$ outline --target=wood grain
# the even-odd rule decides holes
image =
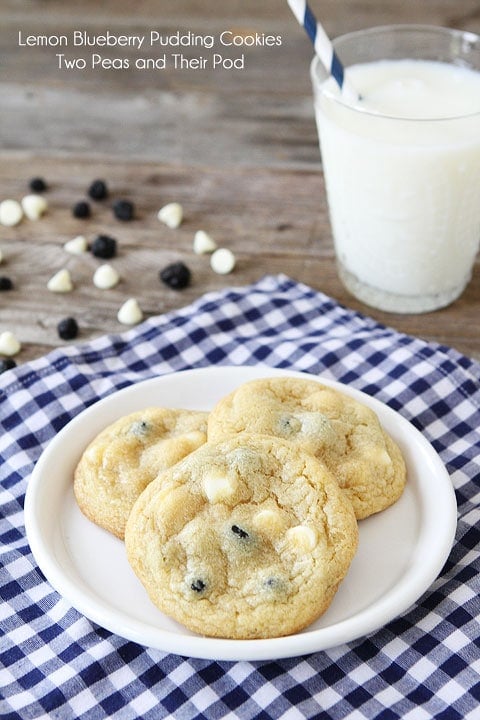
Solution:
[[[406,316],[371,310],[345,292],[336,275],[308,74],[311,51],[302,29],[297,26],[286,4],[271,0],[264,2],[157,2],[153,0],[67,3],[56,0],[2,0],[0,32],[2,41],[0,198],[24,196],[31,176],[42,175],[48,182],[49,213],[39,221],[23,221],[17,228],[0,227],[0,247],[5,257],[0,273],[12,277],[15,289],[0,294],[0,331],[12,329],[24,346],[17,362],[25,362],[65,343],[57,336],[56,323],[68,314],[76,317],[81,327],[79,341],[124,330],[115,317],[123,300],[135,295],[147,316],[186,306],[207,291],[251,283],[268,273],[284,273],[400,331],[454,347],[461,352],[480,359],[480,267],[478,262],[471,282],[463,296],[447,309],[424,315]],[[244,71],[60,72],[52,62],[51,49],[18,47],[18,30],[31,33],[59,33],[81,27],[92,33],[144,31],[153,27],[168,33],[184,27],[201,34],[231,28],[239,32],[279,33],[282,37],[281,48],[255,48],[247,53],[248,64]],[[363,27],[394,22],[423,22],[480,31],[480,3],[464,0],[419,2],[411,0],[329,1],[312,4],[332,35]],[[121,273],[121,284],[105,292],[94,287],[91,275],[101,262],[89,253],[73,258],[63,250],[64,242],[81,233],[90,240],[102,232],[118,239],[119,254],[112,262]],[[238,263],[232,275],[220,276],[212,272],[207,258],[196,256],[191,247],[196,229],[208,230],[219,244],[232,248]],[[92,204],[93,216],[85,222],[72,217],[72,203],[84,197],[89,183],[98,176],[107,180],[112,194],[107,202]],[[158,272],[168,263],[181,258],[193,272],[192,285],[179,293],[160,284]],[[159,207],[172,200],[183,203],[186,219],[178,230],[169,230],[155,218]],[[54,295],[46,289],[47,280],[61,267],[69,267],[75,284],[72,294]],[[123,224],[112,216],[111,202],[125,196],[135,203],[136,219]]]

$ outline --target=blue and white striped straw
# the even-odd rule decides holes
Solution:
[[[336,53],[331,42],[326,33],[323,27],[316,19],[308,4],[305,0],[288,0],[289,5],[298,22],[303,26],[313,45],[316,54],[325,68],[331,75],[337,83],[345,98],[351,101],[356,101],[360,97],[358,93],[351,85],[345,74],[345,70]]]

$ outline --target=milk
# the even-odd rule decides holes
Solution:
[[[405,59],[360,63],[347,68],[350,81],[363,98],[351,107],[347,105],[333,79],[329,78],[317,88],[315,106],[331,221],[340,276],[351,291],[369,304],[388,310],[403,312],[421,312],[447,304],[460,294],[469,280],[480,237],[480,72],[443,62]]]

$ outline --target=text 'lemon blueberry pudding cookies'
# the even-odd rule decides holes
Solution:
[[[82,511],[90,520],[123,540],[127,518],[135,501],[148,484],[163,470],[171,466],[202,445],[206,440],[207,412],[152,407],[141,410],[120,418],[97,435],[85,450],[75,471],[74,480],[74,491],[77,502]]]
[[[207,636],[240,639],[277,637],[297,632],[309,625],[327,609],[347,572],[356,551],[358,540],[357,522],[350,502],[325,466],[313,456],[278,438],[241,435],[215,444],[207,443],[174,466],[160,474],[143,492],[133,507],[126,527],[125,540],[128,560],[156,607],[191,630]]]
[[[406,469],[404,460],[398,446],[382,427],[374,411],[346,394],[313,380],[290,377],[278,377],[250,381],[242,385],[219,401],[210,413],[208,421],[208,441],[215,441],[244,432],[271,435],[285,439],[322,460],[331,471],[352,503],[358,520],[387,508],[401,496],[406,482]]]

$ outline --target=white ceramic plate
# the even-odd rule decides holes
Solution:
[[[408,484],[400,500],[387,510],[360,522],[359,550],[327,613],[302,632],[288,637],[239,641],[201,637],[190,632],[155,609],[127,562],[123,543],[86,519],[77,507],[72,490],[73,471],[85,447],[99,431],[119,417],[151,405],[208,410],[221,397],[242,383],[255,378],[278,375],[306,376],[302,374],[263,367],[212,367],[180,372],[140,382],[100,400],[73,419],[50,443],[37,463],[28,486],[25,504],[25,522],[28,541],[39,566],[52,586],[85,616],[116,634],[149,647],[186,656],[222,660],[267,660],[302,655],[340,645],[371,633],[405,612],[428,588],[439,574],[452,546],[456,525],[456,502],[450,479],[439,457],[422,435],[407,421],[382,403],[356,390],[324,378],[313,378],[339,389],[370,406],[402,449],[408,468]]]

